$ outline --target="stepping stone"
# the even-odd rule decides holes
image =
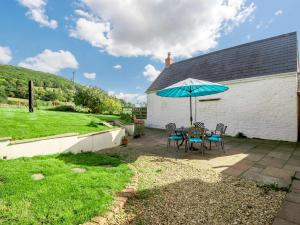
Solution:
[[[72,168],[72,170],[71,168],[72,172],[77,173],[85,173],[86,171],[86,169],[82,168]]]
[[[42,180],[46,177],[42,174],[40,173],[36,174],[33,174],[31,177],[32,179],[38,181],[38,180]]]

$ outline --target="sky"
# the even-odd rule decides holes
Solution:
[[[164,68],[164,62],[167,52],[171,52],[174,62],[210,52],[257,40],[295,31],[300,32],[299,14],[300,0],[152,0],[0,0],[0,64],[10,64],[52,73],[71,79],[74,70],[76,82],[102,88],[110,94],[134,103],[146,102],[145,91]]]

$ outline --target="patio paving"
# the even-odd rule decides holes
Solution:
[[[142,138],[130,140],[128,147],[122,147],[106,150],[109,152],[124,152],[131,158],[128,162],[134,162],[141,156],[146,156],[155,155],[159,157],[154,160],[159,163],[169,163],[173,164],[176,171],[173,177],[186,177],[181,170],[192,170],[200,174],[194,176],[205,176],[202,172],[212,170],[220,174],[229,175],[238,178],[243,178],[254,181],[260,184],[264,184],[271,185],[275,184],[286,189],[290,188],[292,182],[291,178],[295,176],[295,172],[300,171],[300,145],[294,143],[253,139],[241,139],[229,137],[225,137],[225,153],[219,152],[213,145],[213,150],[207,150],[203,156],[199,151],[193,151],[185,152],[183,146],[178,150],[174,147],[167,149],[166,144],[166,135],[164,131],[153,129],[146,129],[146,135]],[[298,209],[299,205],[300,183],[294,180],[291,190],[294,190],[287,195],[285,200],[274,222],[275,225],[284,224],[297,224],[298,217],[289,209],[292,207]],[[169,179],[172,173],[170,173],[164,177],[158,182],[164,182]],[[147,174],[143,169],[145,162],[140,162],[139,169]],[[150,184],[156,186],[158,181],[156,180]],[[142,208],[143,204],[139,205],[139,200],[137,200],[137,206]],[[192,179],[194,175],[189,175],[188,179]],[[270,217],[269,221],[273,221],[275,217]],[[172,184],[172,189],[177,187],[177,185]],[[193,183],[189,184],[183,184],[186,186],[193,185]],[[158,169],[156,173],[160,173],[161,169]],[[203,184],[198,184],[200,188]],[[160,218],[157,214],[155,218]],[[161,164],[152,164],[156,166]],[[149,207],[143,210],[149,210]],[[183,210],[184,214],[188,212]],[[276,209],[275,215],[278,213]],[[223,182],[228,182],[224,179]],[[158,213],[150,210],[152,212]]]
[[[250,179],[262,184],[267,184],[267,185],[276,183],[279,187],[288,188],[296,171],[300,171],[300,144],[281,141],[274,141],[255,139],[242,139],[230,137],[225,137],[225,154],[221,151],[218,152],[217,149],[212,146],[212,150],[207,150],[203,157],[199,151],[184,152],[184,146],[181,146],[179,150],[174,151],[174,146],[167,153],[165,132],[157,129],[146,129],[146,137],[134,140],[129,144],[135,147],[144,146],[139,150],[144,151],[150,150],[154,153],[171,155],[176,158],[184,158],[196,160],[200,160],[202,164],[206,164],[217,171],[228,175]]]

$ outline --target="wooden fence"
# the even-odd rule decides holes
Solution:
[[[123,107],[122,109],[122,113],[127,114],[131,114],[129,115],[134,116],[138,119],[146,119],[147,117],[147,108],[145,107]]]

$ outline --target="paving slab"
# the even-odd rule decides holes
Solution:
[[[278,217],[286,220],[293,223],[298,224],[300,223],[300,204],[295,203],[287,201],[285,201],[282,206],[278,214]]]
[[[291,187],[291,190],[294,191],[300,191],[300,180],[293,180]]]
[[[260,159],[264,158],[265,154],[259,153],[252,153],[251,150],[247,156],[247,160],[254,161],[256,162],[262,160]]]
[[[268,153],[268,156],[281,159],[286,160],[287,160],[291,157],[292,153],[290,152],[282,152],[272,151]]]
[[[295,178],[299,180],[300,180],[300,172],[299,171],[295,173]]]
[[[232,167],[230,167],[222,171],[224,173],[231,176],[237,177],[241,175],[244,171],[242,170],[236,169]]]
[[[290,183],[283,179],[270,176],[266,175],[264,175],[260,172],[253,172],[255,171],[251,168],[243,174],[242,175],[243,178],[255,181],[256,182],[263,185],[270,185],[274,184],[278,185],[278,187],[282,188],[286,188],[288,187]],[[260,167],[259,169],[261,169]]]
[[[266,156],[257,163],[265,166],[275,167],[278,168],[282,168],[286,162],[287,160],[282,159],[268,156]]]
[[[274,177],[281,178],[287,181],[287,182],[291,182],[292,175],[293,177],[295,173],[295,172],[291,170],[282,169],[273,167],[268,167],[266,168],[261,172],[265,175],[273,176]]]
[[[290,192],[286,195],[286,200],[292,202],[299,204],[300,204],[300,193]]]
[[[297,225],[297,224],[290,222],[281,218],[275,218],[274,223],[273,221],[273,225]]]

